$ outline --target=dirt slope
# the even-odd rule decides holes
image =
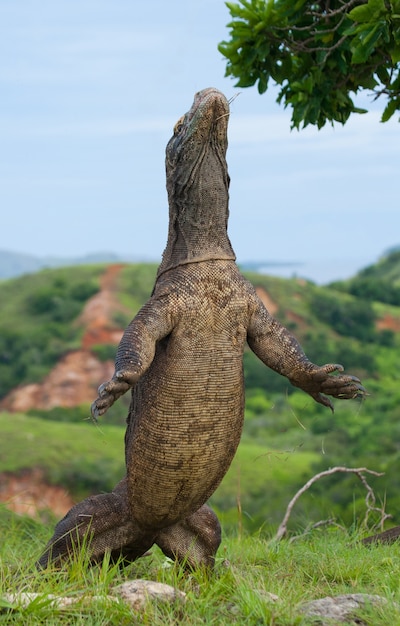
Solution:
[[[0,408],[11,412],[26,411],[32,408],[48,410],[56,406],[71,407],[86,403],[91,403],[95,397],[99,384],[111,377],[114,370],[113,361],[102,362],[89,350],[93,345],[106,344],[118,344],[124,329],[117,328],[112,321],[114,312],[123,310],[115,296],[116,281],[123,265],[110,265],[101,279],[101,287],[99,292],[88,300],[82,313],[76,323],[86,328],[82,340],[81,349],[66,354],[40,383],[29,384],[15,388],[0,402]]]
[[[35,519],[39,519],[43,520],[43,514],[50,511],[60,518],[64,516],[69,509],[73,506],[74,502],[66,490],[59,486],[50,485],[45,481],[42,471],[38,468],[33,468],[17,474],[5,472],[0,473],[0,501],[6,504],[8,509],[20,515],[26,515]]]

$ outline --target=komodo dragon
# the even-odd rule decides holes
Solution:
[[[223,94],[212,87],[196,93],[191,109],[177,123],[166,149],[166,170],[169,205],[169,229],[167,243],[157,275],[152,295],[126,329],[117,351],[115,375],[99,387],[99,395],[92,406],[92,416],[99,417],[123,394],[133,388],[125,438],[126,476],[112,492],[90,497],[73,507],[59,523],[39,562],[39,567],[58,566],[78,548],[83,539],[89,539],[91,560],[96,563],[108,550],[112,558],[122,556],[130,562],[143,554],[155,543],[165,554],[190,566],[212,566],[222,536],[218,519],[206,503],[220,483],[231,463],[240,440],[244,412],[243,353],[246,342],[261,361],[325,406],[333,407],[326,395],[347,399],[362,395],[365,391],[357,378],[339,373],[344,369],[335,363],[318,367],[309,361],[298,342],[265,308],[252,286],[239,272],[227,232],[229,179],[226,161],[229,103]]]

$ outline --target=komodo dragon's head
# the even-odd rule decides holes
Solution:
[[[179,119],[174,128],[174,133],[166,148],[166,170],[169,205],[169,228],[167,244],[159,270],[159,274],[179,265],[213,259],[224,259],[235,260],[235,256],[227,234],[229,187],[229,178],[226,160],[227,142],[227,131],[229,116],[229,103],[221,92],[213,88],[209,88],[196,93],[191,109]]]

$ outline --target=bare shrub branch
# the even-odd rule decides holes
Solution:
[[[337,473],[350,473],[356,475],[366,489],[367,493],[365,501],[367,510],[362,524],[366,525],[371,512],[379,512],[381,516],[380,526],[382,526],[385,520],[392,516],[385,513],[384,508],[380,508],[376,507],[376,498],[372,489],[365,478],[364,474],[368,474],[379,477],[384,474],[363,467],[359,468],[349,468],[342,466],[336,466],[315,475],[304,484],[298,491],[290,501],[288,505],[284,516],[274,539],[278,541],[287,535],[287,526],[290,516],[295,505],[299,498],[317,481],[322,478]],[[332,520],[328,520],[326,523],[332,523]],[[317,522],[314,527],[319,523]]]

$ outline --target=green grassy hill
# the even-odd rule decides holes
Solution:
[[[0,320],[0,399],[16,386],[41,380],[65,353],[79,347],[84,328],[76,323],[86,301],[100,289],[99,278],[104,271],[104,266],[86,266],[53,270],[44,270],[32,275],[25,275],[18,278],[0,282],[0,300],[2,304]]]

